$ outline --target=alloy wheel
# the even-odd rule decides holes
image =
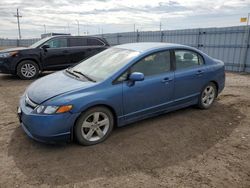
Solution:
[[[92,142],[97,141],[103,138],[107,133],[109,129],[110,123],[110,121],[108,117],[105,113],[101,112],[96,112],[92,113],[88,116],[87,117],[82,124],[81,131],[83,137],[88,141]]]
[[[206,107],[210,106],[213,102],[215,98],[215,94],[216,95],[214,87],[210,85],[208,85],[204,90],[202,94],[202,104]]]
[[[29,78],[30,78],[36,75],[36,71],[37,71],[35,66],[31,64],[27,63],[25,64],[23,64],[21,68],[21,72],[24,77]]]

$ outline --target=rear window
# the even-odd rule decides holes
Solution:
[[[104,45],[101,41],[97,39],[93,39],[89,38],[88,40],[87,38],[87,44],[90,46],[103,46]]]
[[[85,38],[70,38],[69,41],[69,45],[70,47],[81,46],[87,46],[87,39]]]
[[[203,58],[198,54],[195,52],[188,50],[175,50],[176,69],[178,70],[179,69],[189,68],[202,65],[204,64]]]

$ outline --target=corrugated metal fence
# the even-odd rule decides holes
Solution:
[[[20,39],[22,40],[14,39],[1,39],[0,37],[0,46],[3,47],[15,47],[19,46],[26,47],[31,45],[39,40],[40,40],[40,38],[28,39]]]
[[[178,30],[155,31],[141,32],[132,32],[122,33],[108,34],[98,35],[105,38],[111,45],[115,45],[134,42],[163,42],[176,43],[188,45],[197,48],[211,56],[219,59],[224,61],[226,66],[226,70],[239,72],[241,71],[246,72],[250,72],[250,48],[249,50],[250,42],[249,38],[250,27],[244,26],[237,26],[235,27],[213,28],[192,29]],[[0,39],[0,46],[28,46],[40,39],[25,39],[20,41],[12,39]]]
[[[249,33],[250,28],[246,26],[235,26],[237,27],[213,28],[194,29],[176,30],[159,31],[141,32],[132,32],[122,33],[108,34],[98,35],[105,38],[112,45],[122,44],[126,43],[137,42],[161,42],[176,43],[188,45],[197,48],[211,56],[219,59],[224,61],[226,66],[226,70],[240,72],[238,71],[250,72],[250,66]]]

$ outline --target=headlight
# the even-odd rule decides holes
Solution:
[[[5,58],[17,55],[18,51],[14,51],[12,52],[0,53],[0,58]]]
[[[40,105],[36,107],[35,112],[39,114],[48,114],[63,113],[70,111],[73,107],[72,105],[55,106],[46,106]]]

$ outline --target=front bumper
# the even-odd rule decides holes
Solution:
[[[47,115],[41,114],[37,114],[33,112],[33,109],[28,106],[25,105],[25,102],[23,98],[22,98],[20,102],[20,106],[18,112],[18,116],[22,127],[25,133],[31,138],[35,140],[40,142],[53,143],[70,141],[71,137],[71,130],[75,122],[75,121],[79,114],[66,113],[60,114]]]
[[[40,142],[44,143],[48,143],[55,144],[53,143],[65,142],[70,141],[70,133],[60,134],[62,135],[50,136],[51,137],[36,135],[29,131],[27,127],[24,123],[21,122],[21,126],[26,134],[32,139],[37,141]]]
[[[11,63],[8,58],[0,58],[0,73],[12,74],[14,72],[10,69],[12,69]]]

